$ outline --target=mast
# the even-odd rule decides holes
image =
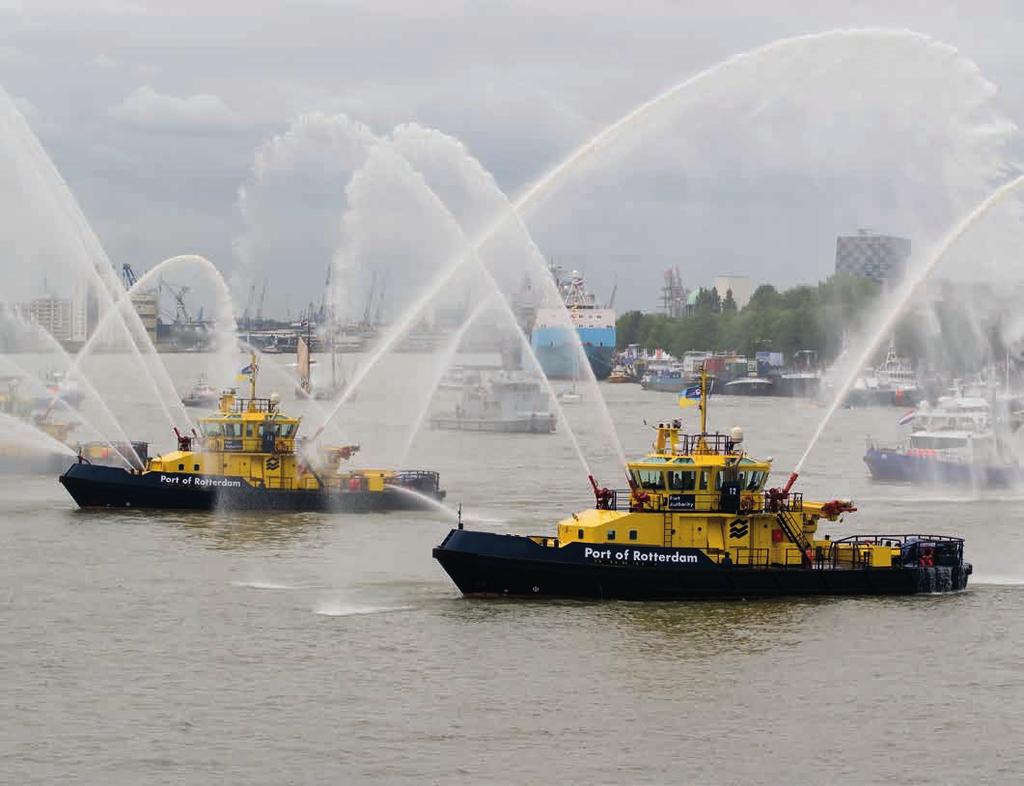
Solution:
[[[251,354],[250,365],[251,369],[250,380],[250,399],[255,401],[256,395],[256,385],[258,366],[256,352],[252,350]]]
[[[701,362],[700,381],[700,405],[701,421],[701,435],[707,434],[707,398],[708,394],[707,385],[707,377],[706,364]]]
[[[310,329],[310,324],[307,320],[307,338],[299,337],[297,343],[297,364],[300,389],[309,396],[312,390],[311,381],[311,367],[310,346],[311,338]]]
[[[336,309],[334,283],[334,278],[332,274],[331,266],[329,264],[328,269],[328,290],[327,327],[329,334],[329,338],[331,358],[331,382],[332,396],[337,387],[336,374],[336,341],[335,337],[336,327],[335,311]]]

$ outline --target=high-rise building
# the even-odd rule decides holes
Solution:
[[[837,237],[836,245],[835,266],[835,273],[866,277],[878,283],[898,283],[904,276],[907,261],[911,252],[911,241],[905,238],[877,234],[867,229],[858,229],[857,234]]]
[[[157,331],[159,304],[159,294],[157,289],[133,293],[130,297],[133,305],[145,330],[155,346],[157,339]]]

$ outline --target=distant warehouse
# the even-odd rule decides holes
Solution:
[[[855,235],[837,237],[836,245],[835,266],[835,274],[846,274],[868,278],[880,284],[898,282],[902,280],[911,251],[911,241],[906,238],[876,234],[866,229],[859,229]]]

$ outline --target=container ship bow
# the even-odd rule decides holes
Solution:
[[[602,307],[597,304],[595,295],[587,290],[582,275],[576,270],[565,276],[561,268],[552,266],[551,270],[564,303],[558,306],[538,308],[531,334],[531,346],[546,376],[550,379],[580,379],[583,375],[575,342],[577,336],[596,378],[605,379],[611,374],[616,341],[616,324],[615,313],[611,305]]]

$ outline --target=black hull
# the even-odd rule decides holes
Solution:
[[[122,469],[80,463],[72,465],[59,479],[81,508],[131,508],[185,510],[212,510],[216,509],[357,512],[431,509],[445,497],[443,490],[418,490],[414,493],[389,487],[380,492],[356,491],[285,490],[253,487],[240,478],[152,472],[141,474],[132,474]],[[198,478],[201,485],[193,485]]]
[[[572,544],[559,548],[546,547],[524,537],[453,529],[433,554],[464,595],[550,597],[637,600],[689,600],[773,597],[800,595],[900,595],[965,590],[971,566],[928,568],[911,567],[844,569],[821,568],[721,567],[698,550],[603,544],[590,548],[585,544]],[[585,557],[585,550],[602,551],[609,547],[614,554],[639,554],[645,564],[638,564],[628,555],[625,562],[596,561]]]

